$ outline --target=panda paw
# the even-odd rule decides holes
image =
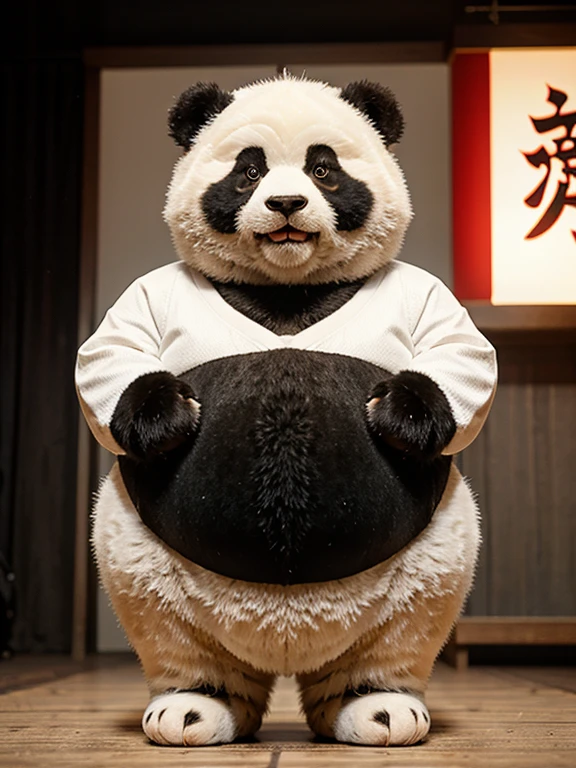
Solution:
[[[198,426],[200,406],[194,399],[190,387],[184,382],[167,372],[158,372],[144,375],[132,382],[122,394],[114,412],[110,426],[111,433],[116,441],[131,459],[143,460],[174,449],[193,436]]]
[[[456,426],[450,406],[444,394],[434,381],[425,375],[414,371],[403,371],[377,385],[372,392],[367,403],[368,422],[372,431],[387,444],[416,458],[427,460],[437,458],[455,434]]]
[[[151,701],[144,713],[142,721],[143,730],[149,739],[159,745],[199,746],[233,742],[238,730],[235,718],[228,704],[221,699],[194,692],[178,691],[160,695]]]
[[[351,698],[349,702],[344,704],[337,716],[333,727],[335,738],[342,742],[383,746],[406,746],[415,744],[425,738],[430,728],[430,717],[426,706],[421,700],[409,694],[390,692],[379,692]]]

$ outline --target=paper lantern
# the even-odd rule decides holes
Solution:
[[[516,49],[455,53],[452,65],[454,265],[456,295],[462,300],[482,300],[497,304],[576,304],[576,49]]]

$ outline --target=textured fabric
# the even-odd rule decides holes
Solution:
[[[394,373],[409,369],[429,375],[444,392],[451,406],[458,430],[444,453],[453,454],[465,448],[478,433],[488,413],[496,386],[496,362],[494,349],[473,324],[465,310],[442,282],[422,269],[400,262],[393,262],[374,275],[342,308],[293,336],[279,336],[256,323],[228,305],[207,279],[180,262],[162,267],[136,280],[110,309],[97,331],[79,349],[76,378],[82,409],[95,436],[104,447],[117,454],[122,452],[110,434],[109,424],[120,395],[133,380],[147,373],[166,370],[178,376],[194,367],[222,357],[286,347],[342,354],[366,360]]]

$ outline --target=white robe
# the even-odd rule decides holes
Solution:
[[[110,433],[109,425],[121,394],[136,378],[151,372],[168,371],[177,376],[197,366],[222,357],[281,348],[291,348],[341,354],[365,360],[394,373],[404,370],[418,371],[432,378],[448,398],[457,427],[456,434],[443,453],[454,454],[468,446],[479,432],[487,416],[495,391],[497,374],[495,350],[473,324],[467,312],[440,280],[421,269],[395,260],[371,277],[346,304],[325,318],[294,335],[278,335],[250,319],[229,305],[207,279],[181,261],[156,269],[133,282],[110,309],[95,333],[82,344],[77,357],[76,384],[82,410],[94,435],[103,446],[115,454],[124,453]]]

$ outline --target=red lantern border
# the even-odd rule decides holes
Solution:
[[[452,182],[454,291],[459,300],[479,300],[490,301],[492,293],[491,254],[491,187],[490,182],[491,168],[490,145],[490,65],[488,52],[455,53],[452,63]]]

